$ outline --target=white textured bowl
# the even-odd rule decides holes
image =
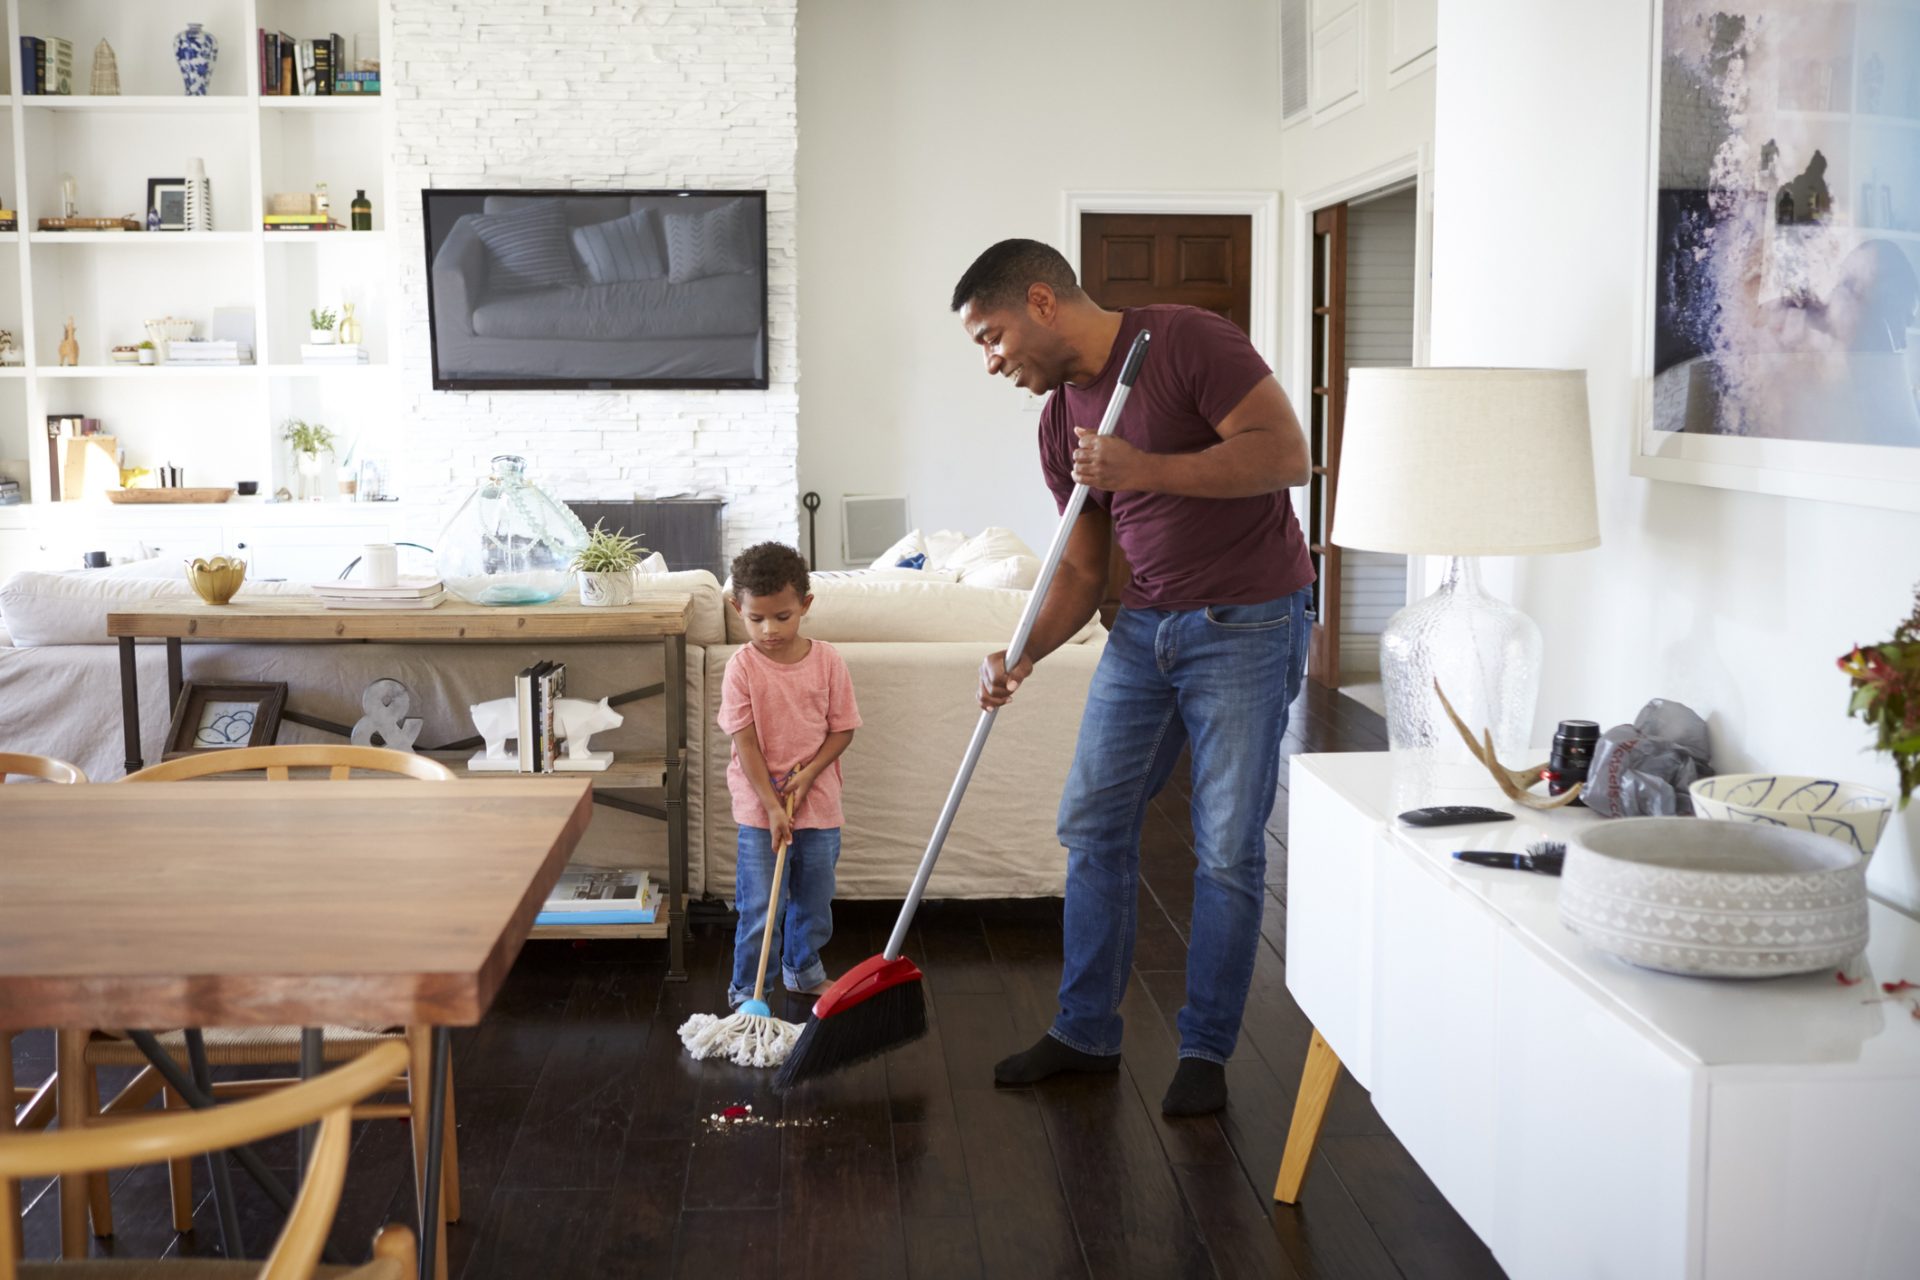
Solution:
[[[1869,937],[1864,857],[1834,840],[1782,826],[1674,818],[1628,818],[1597,825],[1570,842],[1559,895],[1559,914],[1564,925],[1599,949],[1646,968],[1692,976],[1767,977],[1806,972],[1840,965],[1862,951]]]
[[[1713,819],[1739,821],[1789,827],[1829,837],[1871,856],[1893,810],[1893,798],[1889,793],[1862,785],[1815,777],[1759,773],[1725,774],[1698,780],[1689,788],[1696,816]]]

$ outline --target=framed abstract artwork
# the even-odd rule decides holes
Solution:
[[[1643,384],[1633,469],[1639,476],[1920,511],[1920,9],[1788,0],[1656,0],[1645,289],[1639,347]]]
[[[215,684],[188,682],[184,683],[169,726],[165,749],[167,755],[190,753],[274,744],[288,688],[284,682]]]

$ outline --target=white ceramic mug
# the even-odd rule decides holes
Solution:
[[[377,543],[364,545],[361,566],[362,578],[369,587],[392,587],[397,585],[398,576],[397,545],[389,543]]]

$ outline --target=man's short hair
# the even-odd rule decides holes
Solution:
[[[1075,274],[1064,256],[1047,244],[1027,239],[1008,239],[991,246],[972,263],[957,283],[951,297],[951,311],[958,312],[971,301],[978,309],[995,310],[1024,303],[1030,286],[1036,282],[1050,286],[1058,297],[1073,298],[1081,293]]]
[[[803,601],[808,594],[810,585],[807,563],[797,550],[776,542],[766,542],[749,547],[732,561],[730,572],[733,593],[737,602],[748,596],[774,596],[790,584]]]

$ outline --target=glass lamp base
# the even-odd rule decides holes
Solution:
[[[1471,733],[1491,732],[1496,755],[1510,767],[1523,768],[1534,762],[1521,758],[1528,752],[1540,687],[1542,639],[1538,626],[1525,613],[1482,590],[1476,561],[1466,557],[1450,558],[1444,580],[1435,593],[1395,613],[1381,636],[1381,658],[1390,745],[1397,757],[1425,764],[1436,779],[1462,786],[1488,783],[1489,777],[1471,757],[1434,692],[1436,680]]]

